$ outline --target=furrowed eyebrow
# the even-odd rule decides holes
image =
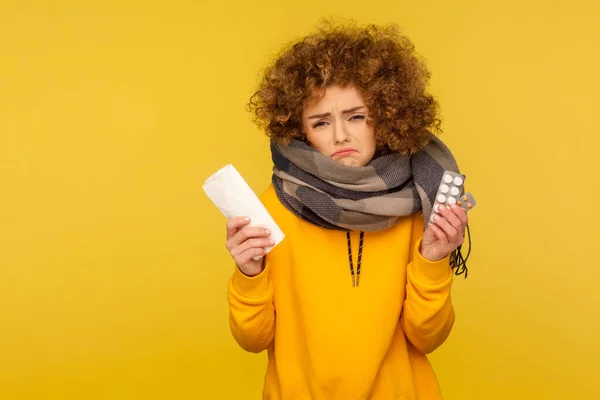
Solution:
[[[331,116],[331,113],[327,112],[329,113],[317,114],[313,115],[308,117],[308,119],[318,119],[327,117]],[[343,109],[342,114],[347,114],[352,113],[361,109],[365,107],[366,106],[357,106],[344,111]]]

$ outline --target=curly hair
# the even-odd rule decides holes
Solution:
[[[412,154],[423,147],[431,137],[432,131],[441,132],[437,101],[425,91],[431,74],[425,64],[415,52],[413,43],[405,36],[401,35],[395,25],[383,26],[369,25],[361,28],[353,24],[337,26],[330,23],[322,26],[314,33],[284,47],[272,63],[263,72],[259,86],[247,105],[247,111],[254,113],[254,121],[272,140],[288,144],[291,139],[306,140],[302,128],[302,111],[308,101],[314,101],[324,94],[324,89],[332,85],[346,86],[353,85],[362,96],[369,110],[368,123],[374,126],[378,150]]]

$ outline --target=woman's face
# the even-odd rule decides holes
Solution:
[[[327,88],[324,97],[305,106],[302,116],[303,129],[311,146],[327,156],[344,165],[353,166],[365,166],[373,157],[376,150],[376,143],[373,127],[366,123],[368,110],[359,92],[352,86],[344,87],[332,86]]]

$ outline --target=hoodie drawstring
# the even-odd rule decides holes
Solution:
[[[350,232],[346,232],[347,241],[348,247],[348,254],[350,269],[352,280],[352,286],[355,287],[359,286],[362,259],[362,255],[364,236],[364,232],[361,231],[360,234],[359,247],[357,264],[356,273],[356,280],[355,278],[354,267],[352,253],[352,248],[351,241]]]

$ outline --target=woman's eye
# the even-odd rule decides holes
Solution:
[[[313,128],[317,128],[321,126],[323,126],[327,123],[323,121],[320,121],[313,125]]]
[[[350,118],[351,122],[353,120],[361,120],[365,118],[365,116],[363,115],[355,115]]]

